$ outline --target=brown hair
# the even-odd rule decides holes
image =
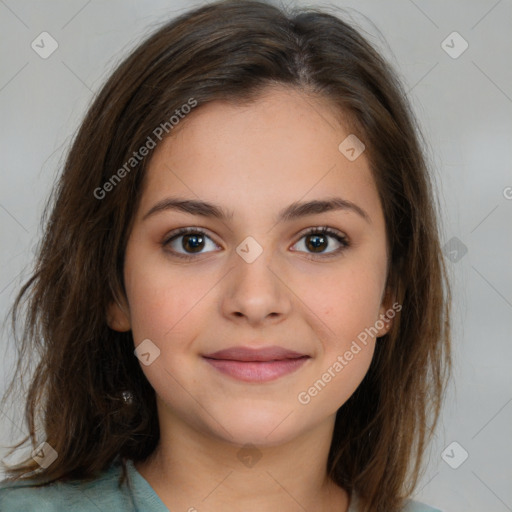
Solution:
[[[338,411],[327,468],[335,483],[357,493],[365,510],[395,512],[412,493],[419,478],[425,449],[437,424],[451,369],[450,328],[450,288],[440,247],[436,203],[421,143],[422,139],[402,87],[389,65],[355,29],[335,16],[313,8],[288,11],[262,2],[229,0],[207,4],[166,23],[130,54],[116,69],[93,102],[71,146],[63,172],[43,217],[46,227],[34,272],[18,294],[11,313],[15,337],[20,316],[24,322],[16,373],[23,377],[22,361],[35,352],[42,356],[30,383],[24,416],[31,434],[12,448],[10,454],[30,438],[34,448],[44,439],[58,452],[58,459],[43,471],[32,458],[6,470],[14,480],[28,473],[49,481],[94,478],[118,457],[138,461],[147,458],[157,446],[159,431],[155,395],[135,356],[132,335],[109,329],[105,314],[110,303],[124,296],[123,257],[150,155],[128,171],[99,200],[97,192],[147,141],[156,128],[192,99],[200,105],[220,99],[237,104],[255,100],[266,86],[284,85],[328,101],[363,142],[384,210],[390,254],[388,283],[403,311],[396,316],[391,331],[378,341],[369,371],[355,393]],[[131,390],[136,407],[125,404],[122,391]],[[36,440],[36,423],[40,417],[45,438]]]

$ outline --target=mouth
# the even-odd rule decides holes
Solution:
[[[235,379],[247,382],[266,382],[274,380],[289,374],[299,369],[311,356],[304,354],[288,350],[281,347],[269,347],[258,349],[253,349],[245,347],[234,347],[202,356],[214,369]]]

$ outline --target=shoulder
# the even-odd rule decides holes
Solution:
[[[406,504],[402,510],[402,512],[441,512],[440,510],[420,502],[412,500],[407,500]]]
[[[98,512],[98,510],[132,510],[131,500],[128,493],[119,486],[120,468],[116,463],[94,480],[85,481],[56,482],[41,486],[35,485],[34,481],[0,481],[0,511],[5,512],[13,512],[22,510],[26,512],[66,512],[70,510],[78,512]]]

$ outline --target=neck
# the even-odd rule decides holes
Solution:
[[[177,421],[161,427],[161,437],[155,452],[145,461],[135,464],[136,468],[149,483],[169,510],[191,510],[229,512],[242,509],[247,512],[272,511],[336,510],[346,512],[349,504],[349,494],[330,480],[326,472],[327,460],[334,423],[333,417],[328,422],[286,443],[275,446],[249,446],[241,447],[207,435]]]

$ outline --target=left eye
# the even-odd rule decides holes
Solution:
[[[207,241],[211,241],[211,246],[214,250],[218,247],[209,236],[208,236],[201,230],[197,228],[184,228],[174,234],[163,243],[164,246],[170,246],[173,252],[179,257],[188,257],[191,255],[204,252],[212,252],[210,251],[203,251]],[[177,243],[179,239],[181,239],[181,243]]]
[[[310,251],[310,254],[318,254],[322,257],[325,253],[331,255],[339,252],[349,246],[349,244],[346,237],[340,233],[324,226],[323,228],[314,228],[305,233],[299,241],[294,245],[297,245],[305,247],[306,252]],[[334,246],[338,245],[338,247],[328,251],[324,250],[331,246],[329,239],[334,239],[335,241]]]
[[[212,252],[219,248],[217,244],[202,230],[198,228],[183,228],[172,234],[161,243],[165,248],[169,247],[172,254],[180,258],[191,259],[197,254],[208,252]],[[295,251],[304,252],[321,257],[325,256],[327,257],[339,253],[349,246],[347,238],[342,234],[327,227],[320,228],[312,228],[301,237],[299,241],[295,243],[293,247],[298,246],[304,248],[292,249]],[[204,250],[207,249],[209,244],[211,250]],[[335,240],[334,244],[329,240]],[[332,244],[336,247],[331,248]]]

